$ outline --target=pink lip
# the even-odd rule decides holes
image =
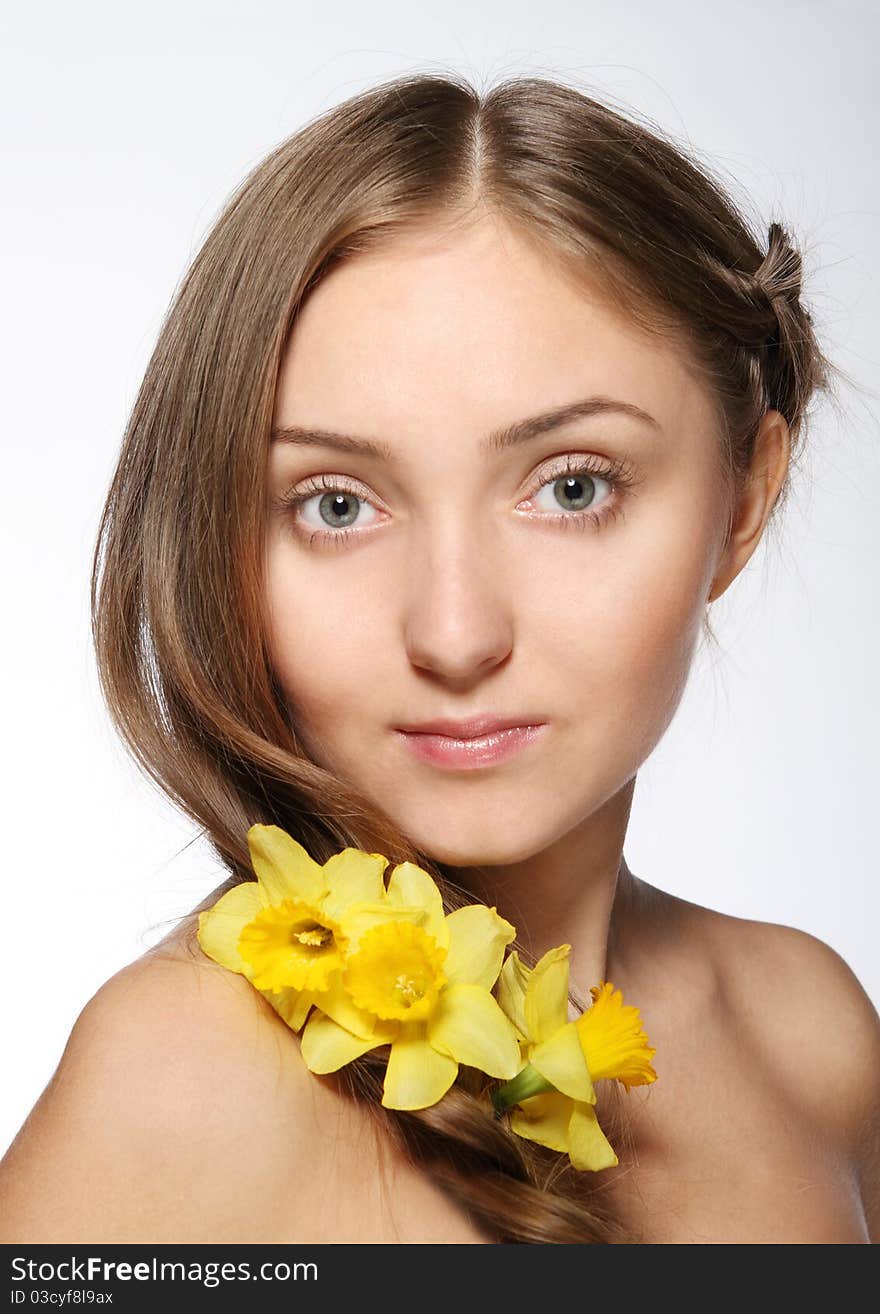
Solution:
[[[481,714],[468,718],[461,719],[447,718],[439,718],[421,723],[409,723],[397,727],[398,730],[409,733],[440,735],[460,739],[474,738],[512,727],[536,726],[545,722],[543,717],[530,714],[502,717],[489,714]]]
[[[544,727],[544,723],[498,726],[496,722],[495,728],[481,734],[458,735],[398,730],[408,747],[420,758],[437,766],[453,769],[473,769],[493,764],[510,756],[534,740]]]

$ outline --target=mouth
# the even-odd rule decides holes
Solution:
[[[497,721],[492,728],[480,733],[442,733],[432,730],[397,729],[398,733],[415,756],[436,766],[455,770],[479,768],[495,764],[522,750],[539,738],[546,728],[546,722],[498,725]]]
[[[425,722],[404,724],[395,727],[402,732],[438,735],[461,740],[482,737],[501,730],[536,726],[544,723],[546,718],[541,715],[527,714],[501,715],[485,713],[461,719],[442,717]]]

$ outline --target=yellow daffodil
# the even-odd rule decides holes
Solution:
[[[405,910],[421,909],[422,920],[400,919],[373,926],[362,934],[355,951],[348,954],[341,977],[319,1002],[302,1031],[302,1053],[307,1066],[315,1073],[331,1073],[370,1049],[390,1044],[381,1104],[390,1109],[420,1109],[436,1103],[455,1081],[460,1064],[473,1066],[492,1076],[509,1080],[522,1064],[515,1030],[492,994],[506,947],[516,936],[515,928],[493,908],[474,904],[444,915],[441,893],[429,875],[413,863],[401,863],[392,872],[386,893],[391,904]]]
[[[389,901],[383,876],[388,859],[348,847],[319,866],[298,842],[276,825],[253,825],[248,832],[249,851],[257,880],[236,885],[199,916],[198,940],[203,951],[216,962],[247,977],[295,1032],[301,1028],[311,1006],[325,997],[341,974],[345,959],[365,931],[378,924],[408,917],[423,920],[422,908],[406,909],[401,900]]]
[[[657,1075],[649,1061],[657,1051],[649,1046],[637,1008],[623,1005],[622,994],[609,981],[591,989],[593,1004],[574,1021],[568,1022],[569,944],[549,950],[531,970],[525,966],[513,950],[504,964],[496,987],[499,1002],[516,1029],[525,1065],[515,1078],[492,1097],[499,1113],[514,1104],[509,1125],[520,1136],[569,1154],[573,1166],[580,1170],[598,1170],[618,1164],[616,1154],[599,1126],[594,1107],[596,1098],[593,1082],[602,1079],[619,1079],[626,1088],[655,1081]]]

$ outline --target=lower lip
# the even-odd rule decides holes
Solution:
[[[536,739],[544,727],[543,723],[536,725],[510,727],[471,739],[463,739],[434,734],[398,731],[415,755],[435,765],[452,769],[472,769],[490,765],[509,757]]]

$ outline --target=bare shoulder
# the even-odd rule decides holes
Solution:
[[[791,926],[725,917],[717,926],[725,945],[721,966],[728,996],[734,997],[743,1017],[750,1020],[757,1035],[796,1070],[803,1086],[815,1089],[818,1083],[809,1080],[808,1069],[819,1065],[842,1094],[849,1091],[849,1112],[866,1114],[880,1090],[880,1016],[859,980],[843,956],[819,937]]]
[[[297,1038],[244,979],[208,961],[197,949],[152,951],[116,974],[97,991],[78,1016],[56,1071],[0,1165],[0,1242],[173,1242],[281,1240],[279,1218],[290,1227],[291,1181],[314,1166],[314,1080],[304,1067]]]
[[[650,887],[646,904],[649,917],[662,924],[665,941],[674,945],[674,955],[666,968],[683,977],[690,987],[713,999],[717,1007],[726,1011],[744,1037],[773,1056],[778,1063],[792,1072],[807,1093],[828,1088],[819,1076],[831,1077],[842,1095],[850,1088],[850,1112],[855,1119],[872,1111],[880,1089],[880,1015],[861,983],[842,955],[817,936],[791,926],[732,916]]]
[[[764,1072],[771,1073],[815,1126],[838,1149],[859,1180],[872,1238],[880,1240],[880,1015],[852,968],[834,948],[818,937],[794,927],[727,916],[701,909],[706,916],[705,925],[715,944],[722,998],[738,1034],[747,1040]]]

